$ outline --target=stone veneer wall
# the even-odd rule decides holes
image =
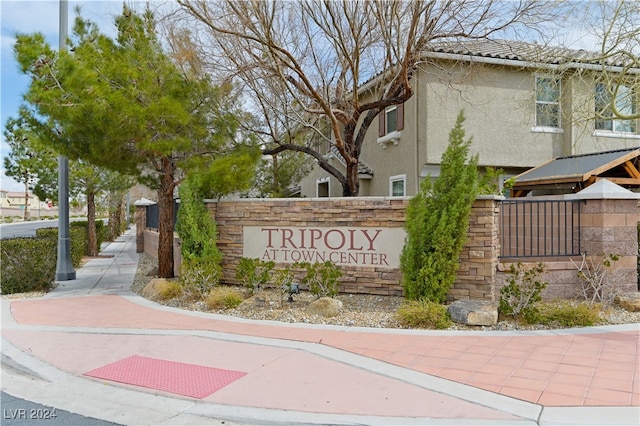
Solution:
[[[366,198],[297,199],[251,199],[208,201],[207,205],[218,226],[218,245],[223,254],[224,283],[236,284],[235,269],[243,253],[243,226],[279,226],[366,227],[373,226],[404,227],[404,210],[408,204],[407,198]],[[471,211],[468,240],[461,253],[458,277],[448,296],[449,301],[465,299],[499,300],[499,288],[507,283],[509,264],[519,262],[528,267],[538,262],[544,262],[548,269],[543,278],[549,285],[543,294],[544,299],[576,297],[580,286],[576,267],[569,257],[547,258],[499,258],[499,205],[501,197],[478,197]],[[585,200],[581,210],[581,222],[582,251],[599,260],[603,254],[616,254],[621,258],[616,264],[616,280],[622,291],[637,291],[637,244],[638,200],[615,199]],[[345,293],[360,293],[380,295],[402,295],[400,270],[371,267],[341,267],[344,273],[341,291]],[[136,212],[137,236],[137,250],[157,257],[157,231],[145,229],[145,207],[139,206]],[[179,246],[176,242],[174,259],[177,273],[180,263]],[[582,259],[578,257],[572,260],[578,264]]]
[[[365,198],[274,199],[250,199],[211,201],[206,204],[217,222],[218,235],[218,246],[224,255],[223,263],[224,283],[236,283],[235,270],[243,252],[243,226],[360,227],[404,227],[406,206],[409,198]],[[498,250],[497,243],[498,197],[483,197],[475,202],[471,213],[469,239],[461,255],[461,269],[456,283],[448,295],[451,300],[473,298],[493,300],[495,294],[494,287]],[[379,295],[403,295],[400,269],[342,266],[343,275],[341,291],[345,293],[359,293]]]
[[[460,256],[460,266],[455,284],[448,294],[448,300],[471,299],[496,301],[496,277],[498,258],[500,253],[499,238],[499,204],[501,197],[481,196],[473,204],[469,222],[468,238]]]

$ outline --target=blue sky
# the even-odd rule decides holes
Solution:
[[[59,37],[59,0],[44,1],[26,0],[0,0],[1,52],[1,78],[0,95],[1,99],[0,118],[3,133],[5,124],[10,117],[15,117],[22,100],[22,94],[26,92],[29,84],[29,78],[20,72],[13,56],[13,47],[16,33],[29,33],[40,32],[44,34],[52,47],[57,48]],[[69,31],[71,30],[75,16],[75,6],[80,5],[83,16],[90,19],[98,24],[103,32],[114,35],[113,18],[122,11],[122,0],[85,1],[68,0]],[[0,188],[9,191],[23,191],[24,186],[5,176],[3,161],[0,167],[2,173]],[[2,134],[1,139],[0,150],[4,159],[9,150]]]
[[[59,0],[0,0],[1,52],[1,80],[0,95],[1,99],[0,118],[1,134],[8,118],[15,116],[22,101],[22,94],[28,89],[29,79],[20,73],[13,56],[13,47],[16,33],[28,33],[41,32],[46,36],[52,47],[57,48],[59,35]],[[69,29],[71,29],[75,15],[74,10],[77,5],[81,6],[83,16],[97,23],[103,32],[110,35],[115,35],[113,20],[115,16],[121,12],[123,0],[80,1],[68,0]],[[598,50],[595,39],[589,31],[582,28],[567,26],[565,22],[561,32],[561,39],[556,44],[574,48],[582,48],[590,50]],[[0,160],[0,189],[11,191],[23,191],[23,186],[4,174],[3,160]],[[0,156],[4,158],[8,152],[8,147],[4,140],[5,135],[0,135]],[[144,7],[145,1],[137,0],[127,0],[127,4],[132,4],[136,7]],[[155,5],[172,2],[171,0],[151,2]]]

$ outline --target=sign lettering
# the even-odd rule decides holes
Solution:
[[[259,258],[266,261],[272,260],[279,263],[308,262],[312,263],[329,261],[337,265],[362,266],[385,268],[398,268],[400,255],[406,234],[403,228],[347,227],[308,227],[244,226],[243,231],[243,256],[249,258]]]

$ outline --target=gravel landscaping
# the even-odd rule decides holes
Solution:
[[[396,318],[395,313],[404,300],[402,297],[341,294],[337,298],[343,302],[343,310],[339,315],[329,318],[309,314],[305,312],[305,306],[315,300],[315,296],[307,292],[302,292],[298,295],[293,295],[294,302],[281,301],[282,298],[278,291],[266,290],[261,293],[267,300],[269,304],[263,308],[246,311],[237,309],[223,310],[209,310],[204,302],[193,302],[177,299],[171,299],[166,301],[156,300],[156,302],[183,309],[216,313],[225,315],[250,319],[280,321],[290,323],[326,324],[345,326],[384,328],[403,328]],[[142,290],[155,275],[156,260],[142,252],[139,256],[138,269],[131,290],[141,295]],[[602,324],[615,324],[640,323],[640,312],[629,312],[618,307],[614,307],[601,314]],[[457,324],[451,325],[450,330],[516,330],[521,329],[534,330],[549,329],[549,327],[538,325],[523,325],[510,321],[500,321],[492,327],[473,327]]]

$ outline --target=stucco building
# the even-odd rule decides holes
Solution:
[[[557,157],[640,146],[639,120],[618,120],[608,113],[596,120],[594,111],[603,109],[612,98],[601,79],[601,64],[592,53],[519,42],[476,41],[448,45],[442,44],[425,53],[423,60],[413,74],[414,95],[404,104],[387,108],[368,130],[360,159],[360,196],[411,196],[417,192],[422,178],[438,176],[441,157],[448,144],[448,135],[460,110],[464,110],[467,137],[473,137],[472,154],[479,154],[479,165],[504,169],[503,180]],[[300,184],[302,197],[342,196],[342,188],[336,179],[317,166]],[[618,110],[628,113],[638,111],[638,98],[632,87],[621,84],[617,101]],[[325,147],[333,165],[344,169],[340,156]],[[610,68],[616,73],[620,64],[612,63]]]

